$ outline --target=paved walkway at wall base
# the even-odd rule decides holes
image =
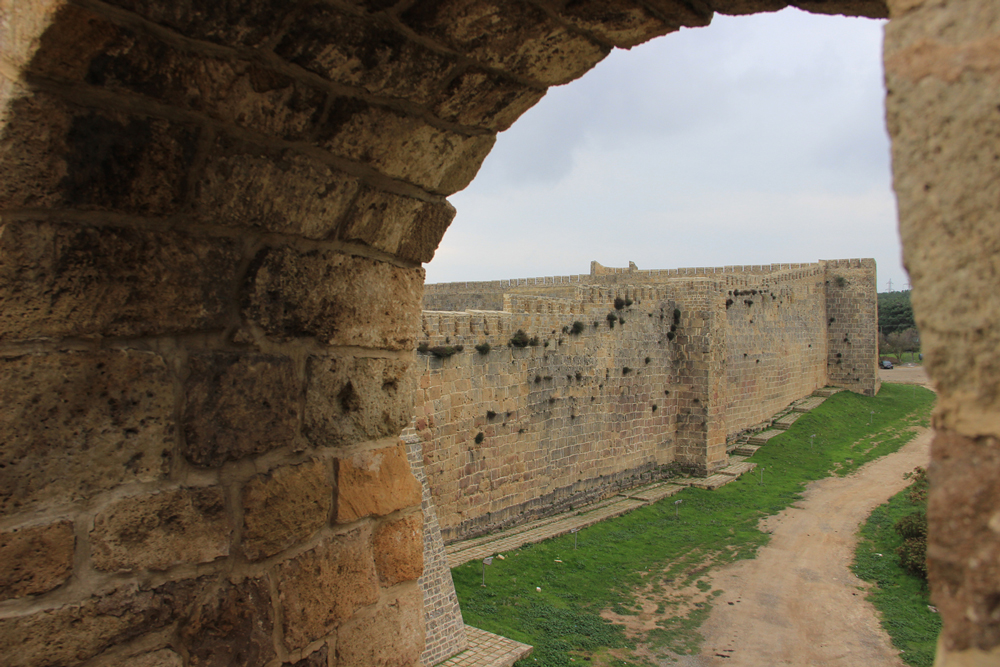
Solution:
[[[467,625],[465,629],[468,648],[436,666],[439,667],[510,667],[517,661],[529,656],[534,647]]]

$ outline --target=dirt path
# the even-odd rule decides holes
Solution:
[[[761,550],[757,558],[721,568],[712,577],[713,586],[723,590],[701,632],[706,638],[700,656],[681,656],[676,664],[694,667],[725,666],[823,665],[829,667],[867,665],[903,666],[887,634],[880,628],[874,608],[864,599],[863,583],[848,570],[856,544],[856,530],[872,509],[906,486],[903,474],[928,463],[931,434],[928,429],[898,452],[869,463],[853,475],[843,478],[828,478],[809,484],[801,501],[785,511],[766,520],[763,527],[773,533],[770,544]]]

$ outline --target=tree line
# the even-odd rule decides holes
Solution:
[[[905,291],[878,293],[878,301],[879,351],[880,356],[893,356],[899,362],[903,353],[907,352],[916,353],[920,351],[920,339],[913,316],[910,289]]]

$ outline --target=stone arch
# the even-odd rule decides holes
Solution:
[[[407,377],[420,301],[422,272],[454,214],[445,197],[470,182],[496,136],[553,86],[581,76],[615,46],[630,46],[685,26],[707,25],[714,11],[739,14],[781,9],[784,0],[438,0],[226,0],[41,0],[31,3],[0,1],[0,304],[0,424],[0,652],[20,665],[108,663],[141,653],[153,664],[416,664],[423,640],[419,592],[419,492],[396,436],[410,416]],[[946,623],[944,647],[957,655],[994,649],[1000,641],[996,607],[1000,545],[994,527],[997,418],[995,308],[979,297],[996,267],[994,93],[982,90],[1000,69],[993,55],[997,10],[983,0],[958,8],[915,0],[891,0],[886,59],[897,196],[918,314],[940,388],[931,553],[934,586]],[[882,0],[805,0],[792,4],[811,11],[886,17]]]

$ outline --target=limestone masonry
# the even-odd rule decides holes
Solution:
[[[590,275],[426,286],[416,369],[419,374],[413,428],[422,443],[424,464],[446,543],[566,509],[655,477],[673,464],[706,475],[725,465],[728,442],[819,387],[834,385],[872,396],[878,389],[875,262],[869,258],[801,264],[646,271],[607,268],[593,262]],[[511,342],[521,330],[523,346]]]

